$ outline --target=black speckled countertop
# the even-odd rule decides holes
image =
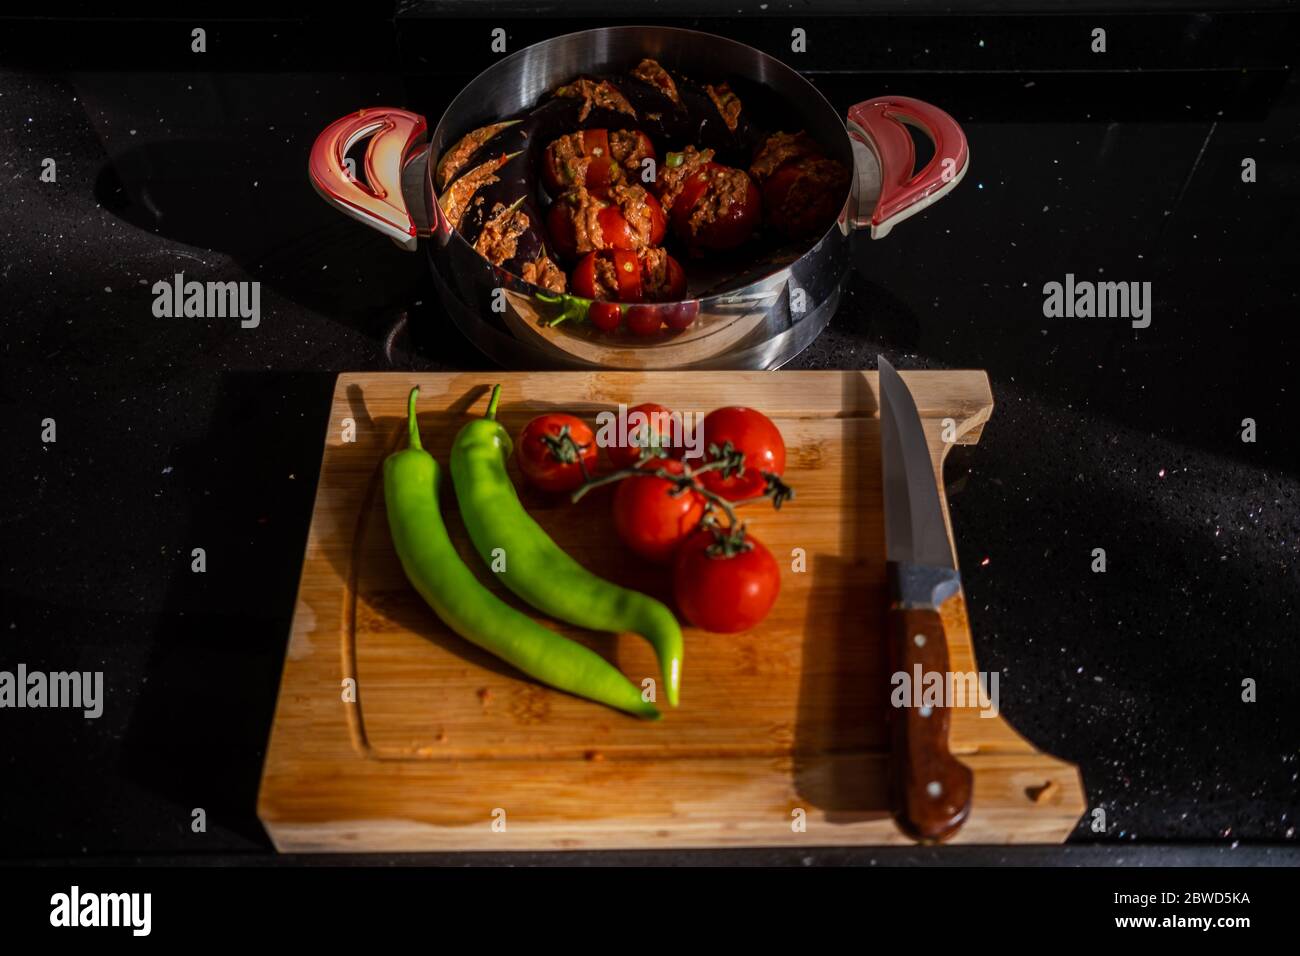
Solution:
[[[863,242],[845,301],[829,328],[790,368],[868,368],[882,352],[901,368],[986,368],[998,405],[978,445],[953,451],[946,476],[977,653],[983,669],[1000,671],[1003,712],[1035,745],[1081,765],[1091,807],[1105,809],[1105,832],[1081,826],[1065,850],[961,852],[959,862],[1132,862],[1179,859],[1171,846],[1200,844],[1188,860],[1294,861],[1300,802],[1300,470],[1295,449],[1300,243],[1300,84],[1280,50],[1297,48],[1297,17],[1275,13],[1250,26],[1202,14],[1200,31],[1236,30],[1235,47],[1204,52],[1179,20],[1162,55],[1096,72],[1002,59],[952,72],[924,62],[924,34],[914,21],[860,20],[882,54],[858,71],[801,63],[837,107],[886,91],[943,104],[965,127],[972,150],[971,174],[949,198],[878,242]],[[0,398],[6,453],[0,460],[0,668],[104,670],[109,702],[101,719],[23,710],[0,711],[0,825],[6,857],[131,859],[154,854],[247,855],[271,850],[253,812],[256,786],[294,599],[333,378],[339,370],[487,368],[489,364],[440,316],[424,261],[331,211],[306,183],[305,152],[325,123],[361,105],[398,104],[433,113],[487,61],[431,65],[419,54],[431,21],[396,20],[360,28],[393,55],[371,49],[352,73],[301,53],[302,22],[228,25],[228,34],[259,39],[202,73],[175,56],[115,63],[106,52],[72,63],[16,50],[44,29],[32,20],[11,22],[0,78],[0,280],[4,295]],[[182,270],[190,280],[260,279],[262,324],[246,331],[235,320],[154,318],[150,286]],[[1066,277],[1152,283],[1152,325],[1134,330],[1125,320],[1044,318],[1042,285]],[[1024,47],[1023,30],[1056,38],[1060,19],[941,21],[943,42],[954,48]],[[761,862],[929,862],[937,851],[762,851]],[[744,862],[743,853],[620,854],[619,860]],[[130,50],[168,31],[156,23],[120,40]],[[189,574],[190,548],[205,547],[209,573]],[[208,832],[190,832],[191,808],[207,809]],[[521,34],[561,33],[562,23],[532,23]],[[57,421],[57,443],[39,440],[44,418]],[[1093,548],[1106,549],[1106,573],[1091,572]],[[43,159],[55,159],[56,181],[40,181]],[[1243,159],[1255,159],[1256,182],[1242,182]],[[1257,441],[1241,441],[1245,418],[1256,421]],[[1256,682],[1257,701],[1242,702],[1245,679]]]

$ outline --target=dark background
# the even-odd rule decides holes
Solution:
[[[838,108],[886,92],[930,99],[958,117],[971,141],[972,171],[950,197],[879,242],[863,241],[845,302],[826,333],[789,368],[871,368],[880,352],[901,368],[987,368],[998,405],[978,447],[953,451],[946,478],[980,667],[1000,671],[1003,711],[1035,745],[1081,765],[1091,806],[1106,809],[1104,834],[1081,825],[1066,849],[802,850],[690,853],[482,856],[492,862],[1155,862],[1295,863],[1300,765],[1296,642],[1300,499],[1295,448],[1300,186],[1300,16],[1289,6],[1223,14],[1203,4],[1064,14],[922,4],[851,18],[842,4],[718,4],[642,4],[635,20],[697,26],[749,42],[805,71]],[[75,3],[54,9],[80,18],[0,20],[0,428],[0,669],[104,670],[108,701],[98,721],[67,711],[0,711],[0,853],[10,858],[245,859],[270,852],[253,807],[295,593],[334,376],[342,370],[489,368],[439,310],[424,261],[329,209],[307,185],[306,151],[326,123],[363,105],[397,105],[436,116],[459,87],[492,62],[488,31],[506,26],[511,52],[536,39],[609,21],[605,4],[421,4],[334,19],[304,6],[235,3],[192,16],[96,21]],[[262,326],[244,331],[234,319],[155,319],[150,285],[179,271],[194,280],[260,279]],[[1124,319],[1043,319],[1041,286],[1070,272],[1082,279],[1152,282],[1152,327],[1134,331]],[[809,53],[789,53],[791,26],[808,29]],[[207,549],[208,573],[189,573],[191,547]],[[208,29],[208,54],[188,50],[193,26]],[[1108,53],[1088,51],[1093,26],[1107,28]],[[1092,548],[1106,548],[1108,573],[1090,573]],[[39,441],[43,418],[57,419],[58,443]],[[206,808],[208,832],[190,832],[193,807]],[[44,157],[56,159],[57,183],[39,182]],[[1258,682],[1258,702],[1240,701],[1245,677]],[[1239,440],[1245,417],[1257,421],[1257,443]],[[1241,182],[1244,157],[1258,162],[1257,182]]]

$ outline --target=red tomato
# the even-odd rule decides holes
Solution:
[[[612,331],[618,328],[621,320],[621,307],[616,303],[600,301],[592,302],[588,311],[588,319],[595,327],[603,331]]]
[[[646,245],[631,225],[618,205],[602,203],[596,214],[599,236],[589,236],[583,247],[579,248],[574,220],[575,215],[582,215],[568,200],[561,198],[552,204],[547,214],[547,229],[554,249],[562,257],[568,259],[599,249],[616,249],[637,252]],[[666,232],[666,221],[662,208],[653,195],[646,193],[645,200],[650,219],[649,246],[659,245]]]
[[[716,539],[712,530],[704,529],[691,536],[677,548],[674,563],[674,592],[677,604],[684,617],[694,626],[717,633],[736,633],[752,629],[768,615],[780,591],[780,569],[768,549],[754,537],[746,536],[750,548],[729,556],[709,554]]]
[[[570,288],[574,294],[584,298],[624,302],[639,302],[642,298],[641,266],[637,256],[633,253],[620,250],[601,250],[587,254],[576,264],[570,277]],[[598,283],[596,264],[598,259],[612,265],[617,288],[612,290],[605,283]]]
[[[586,167],[583,185],[597,193],[607,188],[615,174],[613,170],[615,164],[610,152],[607,129],[589,129],[582,132],[582,155],[591,158]],[[572,171],[564,167],[558,158],[556,147],[557,140],[549,144],[544,154],[542,165],[543,180],[549,193],[555,197],[577,183]]]
[[[680,457],[681,447],[667,447],[672,438],[670,418],[672,412],[665,406],[655,403],[643,403],[628,410],[628,444],[622,445],[617,444],[608,446],[607,451],[611,463],[618,469],[629,468],[637,463],[642,447],[665,447],[669,452],[669,457]],[[640,417],[633,418],[639,412],[645,419],[644,423]]]
[[[706,164],[688,180],[672,205],[671,215],[674,232],[693,251],[720,251],[734,248],[742,244],[751,237],[759,225],[762,213],[762,199],[758,189],[745,171],[710,162]],[[698,222],[692,222],[692,215],[700,203],[722,178],[742,176],[745,180],[745,191],[742,199],[729,205],[725,214],[718,214]]]
[[[643,296],[642,272],[640,260],[634,253],[621,250],[612,250],[612,258],[618,282],[618,302],[633,302],[640,301]]]
[[[692,301],[681,302],[667,310],[664,321],[668,328],[675,331],[680,331],[690,327],[694,323],[699,311],[699,303],[697,299]]]
[[[570,289],[576,295],[584,298],[597,299],[595,265],[598,253],[591,253],[578,261],[570,274]]]
[[[766,488],[765,473],[782,477],[786,462],[786,450],[779,430],[769,418],[756,410],[738,406],[715,409],[705,417],[703,424],[703,446],[706,451],[713,445],[722,446],[729,441],[734,450],[744,453],[744,473],[724,478],[721,468],[705,472],[698,479],[707,488],[733,502],[762,495]]]
[[[577,249],[576,233],[572,217],[561,199],[551,204],[547,214],[547,232],[550,237],[552,246],[558,255],[566,259],[571,259],[576,255]]]
[[[641,337],[648,337],[657,334],[663,326],[663,316],[658,306],[648,305],[637,305],[629,308],[627,316],[627,327],[635,335]]]
[[[590,155],[610,155],[608,129],[589,129],[583,131],[584,146]]]
[[[674,228],[678,228],[678,221],[685,218],[708,189],[709,181],[707,174],[708,170],[717,164],[711,162],[703,165],[686,180],[673,204],[672,213]]]
[[[601,198],[606,198],[612,186],[618,177],[617,164],[611,159],[607,158],[599,161],[594,161],[588,166],[585,182],[586,187],[592,194]]]
[[[629,476],[618,483],[613,502],[615,528],[621,540],[633,551],[647,560],[664,563],[669,561],[680,543],[696,529],[704,512],[704,499],[692,489],[674,496],[676,485],[669,479],[653,476]],[[682,474],[682,463],[669,459],[650,459],[639,467],[649,470],[661,468],[673,474]]]
[[[647,191],[645,195],[646,205],[650,213],[651,220],[650,245],[656,246],[662,243],[667,231],[667,222],[665,213],[659,201],[651,192]]]
[[[649,242],[644,244],[618,205],[607,206],[598,213],[597,220],[600,228],[603,247],[637,251],[646,245],[657,246],[662,240],[666,232],[666,220],[660,203],[651,193],[645,192],[644,199],[650,220]]]
[[[762,187],[763,208],[769,225],[790,237],[809,236],[830,226],[842,206],[848,188],[849,174],[840,163],[816,155],[803,157],[780,166]]]
[[[798,163],[786,163],[777,169],[764,184],[762,192],[765,212],[770,225],[784,232],[788,226],[786,210],[788,194],[800,177]]]
[[[686,293],[686,277],[683,269],[676,259],[669,255],[666,263],[664,284],[659,288],[648,291],[647,295],[657,301],[668,302],[678,300]]]
[[[639,129],[631,131],[620,131],[624,134],[631,133],[633,140],[629,145],[625,135],[620,138],[621,148],[616,150],[611,146],[611,152],[618,163],[630,173],[635,172],[639,175],[640,167],[639,161],[635,166],[627,166],[628,159],[635,159],[638,155],[642,161],[646,158],[657,160],[657,152],[649,136]]]
[[[552,413],[540,416],[530,421],[521,432],[516,447],[519,467],[527,480],[541,490],[551,492],[573,491],[585,481],[583,465],[590,471],[596,462],[597,448],[593,432],[585,422],[569,414]]]

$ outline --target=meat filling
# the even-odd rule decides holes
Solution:
[[[494,174],[513,156],[504,154],[497,159],[484,163],[457,179],[440,198],[439,202],[443,212],[455,228],[459,227],[472,198],[477,191],[487,185],[500,181]]]
[[[637,248],[644,248],[652,244],[653,216],[648,201],[649,195],[643,186],[635,184],[618,184],[611,191],[611,200],[618,206],[630,228]]]
[[[608,301],[617,301],[619,293],[619,280],[614,262],[612,257],[598,256],[594,263],[596,299]]]
[[[648,58],[643,60],[633,71],[633,76],[660,89],[676,106],[681,107],[680,95],[672,77],[657,61]]]
[[[612,205],[617,207],[628,224],[634,246],[639,249],[650,245],[653,238],[654,219],[649,202],[649,193],[638,184],[617,183],[611,190],[608,201],[599,198],[582,186],[577,186],[567,191],[558,201],[564,214],[572,223],[576,255],[581,255],[608,247],[600,222],[601,213]]]
[[[510,260],[516,255],[519,237],[526,233],[530,225],[530,217],[519,208],[518,204],[508,207],[501,203],[495,203],[474,245],[475,250],[494,265],[500,265]]]
[[[636,114],[631,104],[613,84],[607,81],[596,81],[585,78],[580,78],[572,83],[558,88],[555,92],[557,96],[582,99],[584,101],[578,117],[579,122],[585,121],[594,107],[598,107],[628,114],[635,120]]]
[[[659,248],[650,248],[645,250],[641,259],[643,296],[652,301],[665,299],[669,281],[668,266],[669,256],[665,249]]]
[[[778,132],[767,138],[750,165],[750,173],[760,185],[781,166],[789,161],[802,158],[821,155],[821,149],[814,139],[805,132],[801,131],[793,134]]]
[[[609,132],[610,153],[615,162],[631,174],[637,172],[642,162],[650,153],[649,141],[637,131],[619,130]]]
[[[752,185],[748,176],[743,170],[727,167],[716,167],[708,171],[709,184],[691,211],[688,220],[688,231],[693,235],[698,234],[701,228],[721,218],[726,218],[733,207],[743,203]]]
[[[582,130],[559,137],[548,146],[546,161],[553,164],[553,169],[556,179],[565,184],[586,182],[588,168],[592,162],[604,158],[601,146],[589,147],[587,135]],[[634,174],[638,171],[643,160],[650,155],[653,148],[646,137],[636,131],[618,130],[608,132],[609,157],[615,165],[611,173],[616,176],[623,171]]]
[[[572,221],[574,240],[577,254],[581,255],[604,247],[603,235],[599,221],[599,213],[608,205],[582,186],[576,186],[568,191],[558,200],[564,213]]]
[[[443,189],[461,170],[470,158],[487,142],[504,129],[518,121],[507,121],[476,129],[463,137],[447,151],[438,163],[436,174],[438,189]]]
[[[521,276],[525,281],[555,293],[565,292],[567,287],[567,279],[565,274],[555,262],[543,253],[537,260],[524,264],[521,271]]]
[[[674,202],[686,183],[696,171],[713,159],[714,151],[710,149],[696,150],[694,146],[689,145],[680,153],[671,153],[660,167],[657,174],[660,191],[659,198],[665,212],[670,211]]]
[[[725,82],[717,86],[706,85],[706,91],[716,107],[728,129],[733,132],[737,129],[742,108],[742,104],[739,98]]]
[[[576,183],[585,181],[588,167],[597,156],[586,151],[585,136],[581,130],[561,137],[554,141],[549,148],[548,162],[554,162],[557,176],[561,183]]]

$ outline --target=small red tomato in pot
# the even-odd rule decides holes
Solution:
[[[618,328],[621,320],[621,307],[618,303],[602,301],[591,302],[588,312],[588,318],[592,325],[603,331],[612,331]]]
[[[657,154],[654,146],[648,135],[639,130],[618,130],[609,132],[610,151],[619,167],[629,179],[639,178],[645,159],[657,160]]]
[[[630,468],[638,462],[643,448],[662,449],[668,453],[667,457],[678,458],[681,454],[680,444],[672,446],[674,439],[680,443],[682,437],[679,423],[677,435],[673,434],[673,413],[665,406],[655,403],[644,403],[627,410],[627,443],[607,446],[607,452],[611,462],[616,469]]]
[[[759,227],[762,216],[762,202],[760,192],[746,171],[709,162],[690,177],[672,202],[671,219],[675,234],[693,252],[732,250],[747,241]]]
[[[569,259],[600,249],[618,249],[635,252],[660,243],[666,231],[666,220],[661,206],[655,197],[639,185],[618,184],[613,187],[607,198],[601,198],[585,188],[577,187],[568,191],[552,204],[547,214],[547,227],[554,249],[563,257]]]
[[[702,529],[689,537],[678,547],[674,560],[674,593],[680,613],[694,626],[717,633],[737,633],[753,629],[768,615],[780,592],[780,570],[769,550],[754,537],[746,535],[743,544],[733,552],[721,544],[713,529]]]
[[[750,174],[761,187],[778,169],[793,162],[809,157],[822,157],[824,153],[819,143],[804,130],[794,133],[778,131],[768,136],[757,149],[749,170]]]
[[[714,153],[712,149],[697,150],[693,145],[687,145],[681,152],[668,152],[658,169],[653,186],[665,209],[669,211],[675,201],[688,181],[713,160]]]
[[[689,327],[694,323],[699,312],[699,300],[691,300],[690,301],[680,302],[668,309],[664,317],[664,323],[670,330],[681,331]]]
[[[651,305],[635,305],[628,309],[626,323],[629,330],[638,337],[647,337],[655,335],[662,329],[664,322],[659,306]]]
[[[563,197],[553,203],[547,212],[547,232],[552,247],[558,255],[565,259],[571,259],[576,256],[579,242],[574,221],[574,217],[566,200]]]
[[[609,199],[611,206],[600,213],[599,220],[604,241],[607,246],[635,251],[661,244],[667,230],[667,223],[663,209],[657,198],[642,186],[637,184],[618,184],[611,188]]]
[[[614,169],[615,162],[610,150],[608,131],[604,129],[588,129],[561,136],[548,145],[542,157],[542,176],[544,184],[553,197],[574,186],[580,185],[590,188],[599,188],[602,184],[607,185],[617,173]]]
[[[541,490],[551,492],[565,492],[575,490],[585,481],[586,475],[596,463],[597,447],[593,432],[586,423],[572,415],[553,413],[534,418],[523,428],[516,446],[516,452],[521,472],[530,483]]]
[[[640,302],[643,294],[641,261],[634,252],[607,249],[590,253],[581,259],[574,268],[570,277],[570,288],[575,295],[590,299],[620,302]]]
[[[850,173],[840,162],[822,157],[813,156],[799,159],[781,166],[763,185],[763,204],[768,224],[791,238],[810,236],[829,228],[843,207],[848,195]]]
[[[604,196],[612,184],[638,172],[645,158],[656,158],[654,147],[646,134],[638,130],[623,130],[587,129],[562,136],[548,144],[542,158],[542,179],[549,193],[554,197],[574,186],[581,185],[599,195]]]
[[[650,248],[643,251],[640,259],[642,270],[641,284],[644,298],[649,301],[658,302],[669,302],[681,299],[686,294],[686,280],[685,273],[680,264],[664,250],[659,248]]]
[[[613,502],[615,529],[620,538],[633,552],[650,561],[665,563],[671,559],[678,546],[696,529],[704,512],[704,499],[691,488],[679,492],[677,485],[669,479],[653,475],[626,477],[618,483]],[[637,467],[649,471],[661,469],[676,476],[683,473],[682,462],[669,459],[649,459]]]
[[[783,476],[786,462],[786,450],[781,434],[770,418],[755,409],[738,406],[715,409],[705,417],[702,428],[706,463],[715,457],[710,451],[715,445],[721,452],[729,446],[732,453],[743,454],[743,470],[739,473],[724,474],[725,469],[717,468],[701,473],[698,478],[706,488],[732,501],[737,501],[762,495],[767,487],[767,475]]]
[[[678,262],[662,248],[647,248],[639,254],[619,249],[603,249],[588,254],[578,261],[570,276],[570,289],[576,295],[590,299],[631,303],[644,301],[663,302],[680,299],[686,292],[686,280],[684,271]]]

